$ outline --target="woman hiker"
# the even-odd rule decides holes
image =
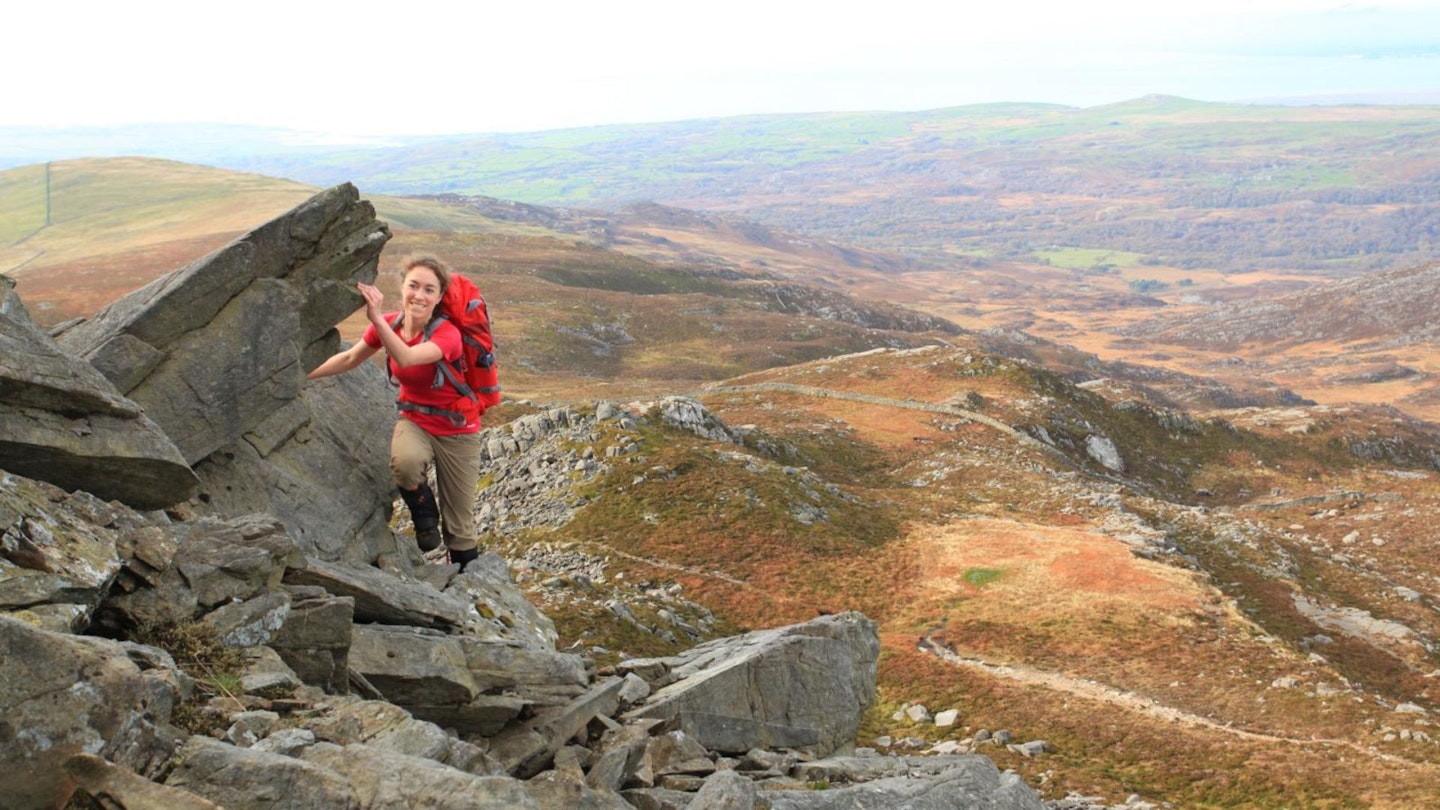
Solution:
[[[399,313],[382,313],[383,295],[374,285],[356,284],[364,299],[369,326],[358,343],[331,356],[307,375],[310,380],[350,371],[383,349],[388,356],[388,372],[399,385],[399,414],[391,438],[391,463],[394,480],[413,517],[417,542],[423,553],[437,549],[443,536],[450,560],[463,568],[478,557],[476,524],[472,508],[478,480],[481,453],[479,408],[471,405],[437,369],[437,363],[452,362],[463,353],[460,330],[446,319],[434,320],[452,273],[446,264],[431,255],[405,258],[400,292],[402,307]],[[439,500],[426,482],[426,469],[433,462]]]

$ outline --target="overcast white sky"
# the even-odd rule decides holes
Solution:
[[[1038,101],[1090,106],[1161,92],[1213,101],[1391,91],[1440,92],[1440,0],[1373,0],[1369,2],[1266,0],[1035,2],[1031,0],[823,0],[632,1],[510,0],[503,2],[318,2],[306,0],[74,2],[36,1],[8,3],[0,18],[6,37],[0,60],[7,98],[0,106],[0,126],[184,122],[244,123],[359,135],[516,131],[754,113],[923,109],[991,101]]]

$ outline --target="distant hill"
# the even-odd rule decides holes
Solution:
[[[1324,285],[1264,301],[1217,306],[1178,318],[1161,318],[1130,328],[1129,333],[1162,342],[1233,352],[1246,347],[1258,355],[1286,352],[1303,343],[1346,343],[1352,351],[1393,348],[1421,342],[1440,342],[1440,261]]]
[[[610,209],[642,201],[695,210],[737,214],[768,227],[943,263],[968,258],[1038,263],[1069,250],[1124,254],[1135,266],[1234,273],[1258,269],[1340,277],[1433,259],[1434,233],[1440,222],[1440,106],[1300,106],[1207,103],[1169,96],[1150,97],[1085,109],[1043,104],[986,104],[926,111],[753,116],[535,132],[328,144],[313,135],[238,128],[132,130],[116,134],[116,142],[144,154],[162,155],[321,186],[351,180],[368,193],[481,195],[529,204]],[[107,154],[95,132],[0,130],[0,142],[13,141],[37,155],[42,137]]]
[[[1440,383],[1434,358],[1440,353],[1440,261],[1317,286],[1300,292],[1257,301],[1194,307],[1159,315],[1119,331],[1130,341],[1154,353],[1173,347],[1209,354],[1211,364],[1191,361],[1190,368],[1225,376],[1253,376],[1306,391],[1310,397],[1394,404],[1433,420],[1440,411]]]
[[[1440,106],[1292,107],[1206,103],[1156,95],[1119,104],[1080,109],[1054,105],[989,104],[912,113],[862,113],[743,117],[477,137],[405,147],[253,158],[230,166],[324,185],[343,177],[379,192],[409,194],[454,192],[539,204],[611,208],[638,201],[741,215],[770,227],[942,261],[962,256],[1039,261],[1055,248],[1120,251],[1147,265],[1235,272],[1250,269],[1297,269],[1331,278],[1428,259],[1440,214]]]
[[[47,227],[46,167],[35,165],[0,172],[0,272],[13,276],[38,321],[47,323],[87,314],[166,271],[182,266],[311,197],[317,188],[296,182],[153,158],[105,158],[55,162],[49,169],[49,223]],[[501,229],[517,232],[539,232],[539,228],[505,228],[471,210],[424,201],[368,196],[394,229],[476,230]]]

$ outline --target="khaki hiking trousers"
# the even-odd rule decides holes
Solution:
[[[427,467],[433,464],[435,469],[436,493],[441,519],[442,534],[447,548],[455,552],[477,548],[478,534],[474,512],[474,503],[480,470],[481,444],[479,433],[438,436],[429,433],[404,417],[397,419],[393,430],[391,445],[391,463],[394,483],[402,489],[410,490],[426,481]]]

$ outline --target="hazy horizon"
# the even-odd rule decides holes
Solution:
[[[876,11],[736,0],[723,8],[697,9],[644,0],[599,7],[563,0],[537,5],[448,9],[423,2],[400,14],[391,6],[363,1],[329,7],[258,0],[239,10],[205,9],[164,0],[95,5],[77,16],[73,7],[30,3],[4,13],[13,44],[0,53],[0,67],[12,80],[11,100],[0,113],[0,126],[111,126],[134,123],[213,123],[285,128],[350,140],[399,135],[498,133],[758,114],[869,111],[905,112],[992,102],[1037,102],[1089,107],[1160,93],[1208,101],[1238,101],[1408,97],[1440,103],[1440,9],[1430,2],[1383,0],[1364,4],[1286,0],[1216,0],[1201,7],[1101,0],[1082,8],[1021,0],[996,8],[945,8],[914,0],[897,0]],[[65,31],[61,49],[46,32]]]

